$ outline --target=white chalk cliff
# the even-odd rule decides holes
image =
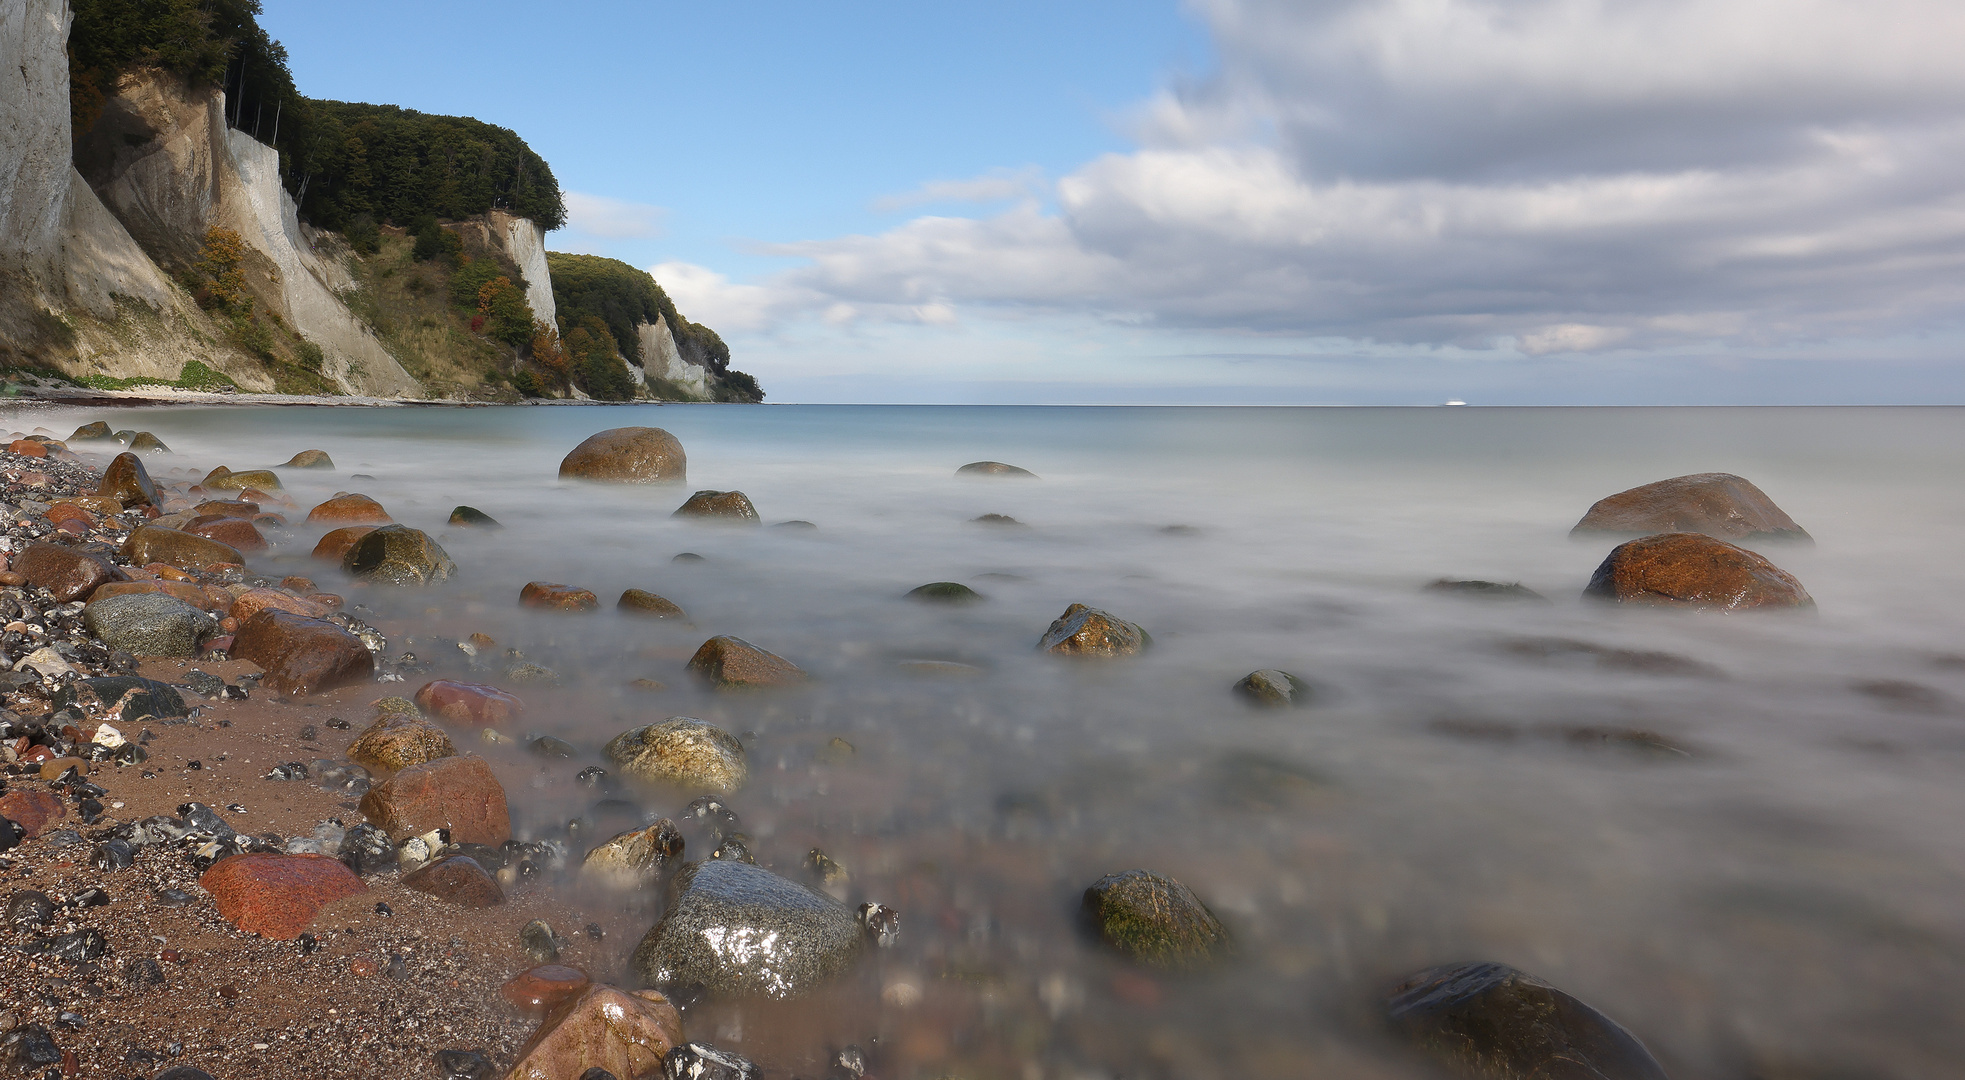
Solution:
[[[543,233],[535,221],[493,209],[487,215],[491,235],[518,267],[526,285],[525,295],[534,317],[550,326],[556,325],[556,306],[546,256]]]
[[[642,367],[638,373],[645,382],[650,376],[665,379],[693,397],[702,400],[709,400],[712,395],[709,385],[709,372],[701,366],[686,361],[681,355],[665,316],[659,316],[655,323],[636,324],[637,342],[641,357]]]

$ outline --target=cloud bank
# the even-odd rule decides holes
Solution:
[[[1135,150],[1100,157],[1051,182],[1026,170],[931,185],[883,204],[891,209],[957,199],[1018,201],[994,214],[918,217],[885,232],[769,246],[798,265],[757,285],[736,285],[677,263],[657,270],[687,309],[759,330],[794,319],[940,324],[972,317],[1087,316],[1128,326],[1507,351],[1537,355],[1689,346],[1781,346],[1954,328],[1965,296],[1965,120],[1965,5],[1930,0],[1200,0],[1220,61],[1212,75],[1171,86],[1138,109]]]

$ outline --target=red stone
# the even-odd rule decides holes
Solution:
[[[517,721],[524,713],[524,703],[516,696],[493,686],[449,680],[437,680],[423,686],[414,695],[415,703],[428,714],[456,724],[483,727],[502,727]]]
[[[379,525],[391,523],[393,519],[381,505],[370,497],[357,493],[350,493],[337,496],[318,505],[310,511],[307,520],[311,524],[370,524]]]
[[[517,1060],[504,1080],[566,1080],[599,1069],[619,1078],[661,1076],[663,1058],[683,1040],[682,1019],[673,1005],[656,990],[629,991],[603,984],[592,984],[551,1011],[517,1054]]]
[[[277,610],[313,618],[321,618],[328,614],[330,609],[280,590],[264,588],[257,588],[248,590],[234,598],[229,615],[243,623],[263,610]]]
[[[355,542],[379,526],[364,525],[339,528],[329,532],[320,539],[312,553],[313,558],[338,564],[342,562],[347,552]]]
[[[236,658],[248,660],[265,670],[264,684],[283,697],[298,697],[373,679],[374,658],[361,639],[334,623],[285,611],[262,609],[241,624],[230,653]]]
[[[599,605],[598,597],[592,591],[557,583],[534,581],[521,588],[520,603],[526,607],[571,612],[582,612],[598,610]]]
[[[36,542],[14,556],[10,569],[25,576],[29,583],[49,590],[57,600],[64,603],[91,596],[97,588],[105,584],[125,580],[125,575],[105,558],[56,544]]]
[[[254,933],[272,940],[293,940],[309,927],[323,907],[345,897],[365,892],[367,888],[358,876],[341,862],[323,855],[252,853],[223,858],[200,877],[200,885],[212,895],[218,913],[243,932]]]
[[[47,791],[15,791],[0,797],[0,815],[18,823],[28,839],[38,835],[47,823],[65,817],[67,813],[65,806],[60,798]],[[47,751],[45,758],[53,759],[53,751],[38,746],[32,749]],[[23,761],[40,760],[27,755],[23,755]]]
[[[368,791],[359,807],[372,823],[397,837],[418,835],[439,828],[450,828],[453,842],[499,846],[512,836],[505,793],[485,760],[474,756],[453,756],[413,765]]]
[[[400,882],[404,887],[431,895],[448,902],[471,908],[483,908],[501,904],[505,898],[498,882],[474,859],[468,856],[456,855],[431,863],[403,876]]]
[[[1760,608],[1814,608],[1815,602],[1796,578],[1756,553],[1701,533],[1670,533],[1640,538],[1615,547],[1593,574],[1584,595],[1626,603],[1733,611]]]
[[[584,991],[592,982],[585,973],[575,968],[557,964],[545,964],[526,970],[503,984],[500,991],[505,1000],[523,1015],[534,1018],[542,1016],[572,997]]]
[[[11,452],[23,456],[40,458],[47,455],[47,449],[40,443],[25,439],[12,442],[7,449]]]
[[[187,523],[182,531],[225,544],[243,553],[268,550],[269,545],[264,536],[251,521],[225,516],[202,516]]]

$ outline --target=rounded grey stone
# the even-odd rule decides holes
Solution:
[[[748,779],[748,764],[742,743],[729,733],[703,721],[687,717],[673,717],[662,722],[632,729],[611,740],[604,749],[605,756],[620,765],[625,774],[644,781],[725,792],[740,788]]]
[[[865,948],[865,935],[852,910],[832,898],[760,867],[737,861],[711,860],[685,866],[672,885],[674,897],[662,919],[645,935],[633,954],[632,968],[647,986],[676,988],[700,987],[712,994],[785,998],[801,995],[849,968]]]
[[[211,615],[176,597],[154,593],[113,596],[89,603],[83,612],[87,631],[112,649],[122,649],[139,656],[196,657],[204,639],[218,632],[218,623]]]

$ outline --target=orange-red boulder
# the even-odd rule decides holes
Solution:
[[[582,612],[598,610],[599,605],[598,597],[592,591],[557,583],[534,581],[523,586],[520,597],[520,604],[526,607],[567,612]]]
[[[482,727],[504,727],[516,722],[524,713],[524,705],[520,698],[494,686],[449,680],[436,680],[425,685],[414,694],[414,701],[425,713],[455,724]]]
[[[381,525],[390,523],[394,520],[379,503],[368,496],[357,493],[346,493],[322,502],[310,511],[307,520],[311,524],[368,524]]]
[[[403,876],[400,882],[403,886],[464,907],[479,908],[494,906],[504,901],[503,892],[497,881],[473,857],[456,855],[433,862]]]
[[[363,798],[359,807],[369,820],[395,837],[419,835],[437,828],[450,828],[453,842],[499,846],[512,837],[505,793],[483,758],[472,756],[453,756],[411,766],[373,788]]]
[[[517,1061],[504,1080],[561,1080],[583,1076],[596,1069],[620,1078],[660,1076],[664,1057],[683,1040],[680,1014],[664,996],[655,990],[629,991],[596,983],[553,1010],[517,1054]]]
[[[1705,473],[1677,477],[1639,486],[1597,501],[1572,530],[1572,535],[1600,532],[1648,535],[1670,533],[1700,533],[1728,541],[1811,540],[1809,535],[1752,482],[1728,473]]]
[[[48,822],[65,817],[67,813],[64,802],[52,792],[36,791],[15,791],[0,796],[0,815],[17,823],[29,839],[36,836]]]
[[[747,689],[793,685],[807,681],[807,674],[790,661],[739,638],[725,635],[714,637],[704,642],[688,663],[689,670],[719,689]]]
[[[184,524],[183,531],[227,545],[241,552],[255,552],[268,550],[269,543],[252,521],[221,515],[204,515]]]
[[[361,879],[342,862],[322,855],[298,854],[249,853],[222,858],[201,876],[200,885],[212,896],[218,913],[240,930],[273,940],[294,940],[311,925],[321,909],[334,901],[367,891]]]
[[[1797,579],[1756,553],[1699,533],[1670,533],[1636,539],[1616,547],[1596,570],[1584,592],[1586,596],[1634,604],[1693,607],[1729,611],[1763,608],[1814,608],[1814,601]]]
[[[242,622],[230,652],[233,657],[250,661],[265,670],[264,684],[283,697],[299,697],[342,686],[367,682],[374,676],[373,656],[359,638],[332,622],[265,607]]]
[[[321,618],[330,613],[332,609],[280,590],[267,588],[254,588],[246,591],[235,597],[228,612],[229,616],[238,620],[242,625],[262,610],[277,610],[313,618]]]
[[[24,576],[29,584],[48,589],[60,603],[87,598],[101,585],[126,580],[126,575],[106,558],[53,543],[36,542],[13,556],[9,569]]]
[[[559,477],[599,481],[645,484],[682,483],[686,477],[686,456],[680,441],[663,429],[648,427],[625,427],[602,431],[588,438],[564,457],[559,470]]]
[[[39,458],[47,456],[47,449],[41,443],[29,440],[23,439],[12,442],[7,448],[11,452],[23,456]]]
[[[544,964],[524,971],[502,985],[500,993],[513,1008],[527,1017],[538,1017],[550,1012],[567,1000],[583,992],[591,983],[590,977],[578,969],[558,964]]]
[[[312,553],[313,558],[338,564],[342,562],[349,549],[361,538],[380,526],[371,525],[341,527],[329,532],[320,539]]]

